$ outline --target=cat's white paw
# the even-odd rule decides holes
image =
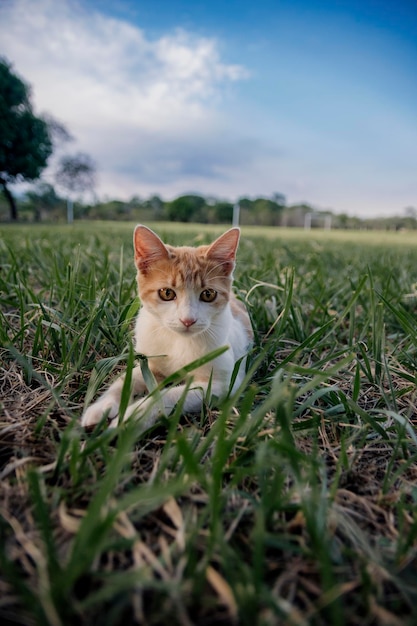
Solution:
[[[159,405],[155,402],[154,398],[146,398],[139,401],[135,402],[128,406],[123,417],[123,422],[132,419],[140,421],[143,431],[146,430],[155,424],[159,416],[163,413]],[[109,423],[109,428],[116,428],[119,422],[119,418],[117,414]]]
[[[113,420],[117,417],[119,405],[117,401],[110,396],[104,396],[99,399],[88,407],[83,414],[81,418],[81,424],[84,428],[93,426],[100,422],[106,413],[108,418]]]

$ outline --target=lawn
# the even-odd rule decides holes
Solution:
[[[132,422],[109,433],[103,424],[87,434],[78,426],[83,404],[119,372],[134,365],[130,331],[138,306],[131,244],[133,224],[81,223],[71,226],[0,226],[0,564],[0,619],[3,624],[78,625],[160,624],[197,625],[396,625],[417,624],[417,444],[416,377],[417,355],[417,240],[414,234],[312,231],[243,228],[235,277],[235,291],[247,304],[256,332],[244,386],[216,408],[205,407],[199,415],[183,415],[180,408],[145,434]],[[207,243],[224,228],[160,223],[153,228],[173,245]]]

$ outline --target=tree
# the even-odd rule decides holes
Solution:
[[[191,194],[178,197],[167,205],[167,209],[168,219],[175,221],[188,222],[201,220],[201,213],[206,204],[205,199],[200,196]]]
[[[30,99],[30,89],[20,78],[13,73],[11,66],[6,60],[0,58],[0,183],[10,208],[10,216],[13,221],[17,220],[18,214],[16,203],[8,185],[16,182],[36,180],[46,166],[49,157],[53,150],[53,142],[47,121],[34,115]]]
[[[214,206],[215,217],[217,222],[222,223],[228,223],[232,222],[233,214],[233,206],[230,202],[222,201],[218,201]]]
[[[143,207],[146,208],[151,208],[153,212],[153,216],[156,220],[157,219],[162,215],[164,207],[164,204],[161,198],[157,195],[152,195],[148,200],[143,203]]]
[[[280,203],[275,200],[264,197],[260,197],[253,199],[243,197],[239,199],[239,203],[241,211],[241,219],[242,223],[257,225],[265,225],[276,226],[281,225],[285,198],[282,194],[275,193],[273,197],[279,199]]]
[[[73,156],[63,156],[60,160],[55,176],[57,183],[68,192],[71,194],[67,201],[68,222],[72,222],[73,218],[72,207],[72,195],[77,192],[82,193],[88,190],[93,190],[95,185],[95,179],[96,171],[94,162],[86,153],[78,153]]]
[[[58,207],[63,206],[63,200],[57,195],[53,186],[45,182],[40,182],[35,188],[27,192],[26,196],[28,208],[33,209],[35,222],[41,221],[43,211],[51,213],[51,212]]]

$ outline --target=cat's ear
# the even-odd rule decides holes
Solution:
[[[169,258],[169,253],[162,241],[152,230],[147,227],[139,224],[135,229],[134,234],[134,245],[135,263],[137,267],[142,273],[146,273],[150,266],[156,261]]]
[[[236,253],[240,236],[240,228],[232,228],[215,240],[209,247],[206,254],[207,258],[215,260],[223,266],[225,275],[231,274],[234,268],[235,264]]]

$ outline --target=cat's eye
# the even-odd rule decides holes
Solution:
[[[158,292],[159,297],[164,301],[171,301],[175,299],[176,298],[176,294],[174,290],[170,288],[160,288]]]
[[[206,289],[201,292],[200,296],[200,300],[207,303],[213,302],[216,298],[217,297],[217,293],[218,292],[213,289]]]

